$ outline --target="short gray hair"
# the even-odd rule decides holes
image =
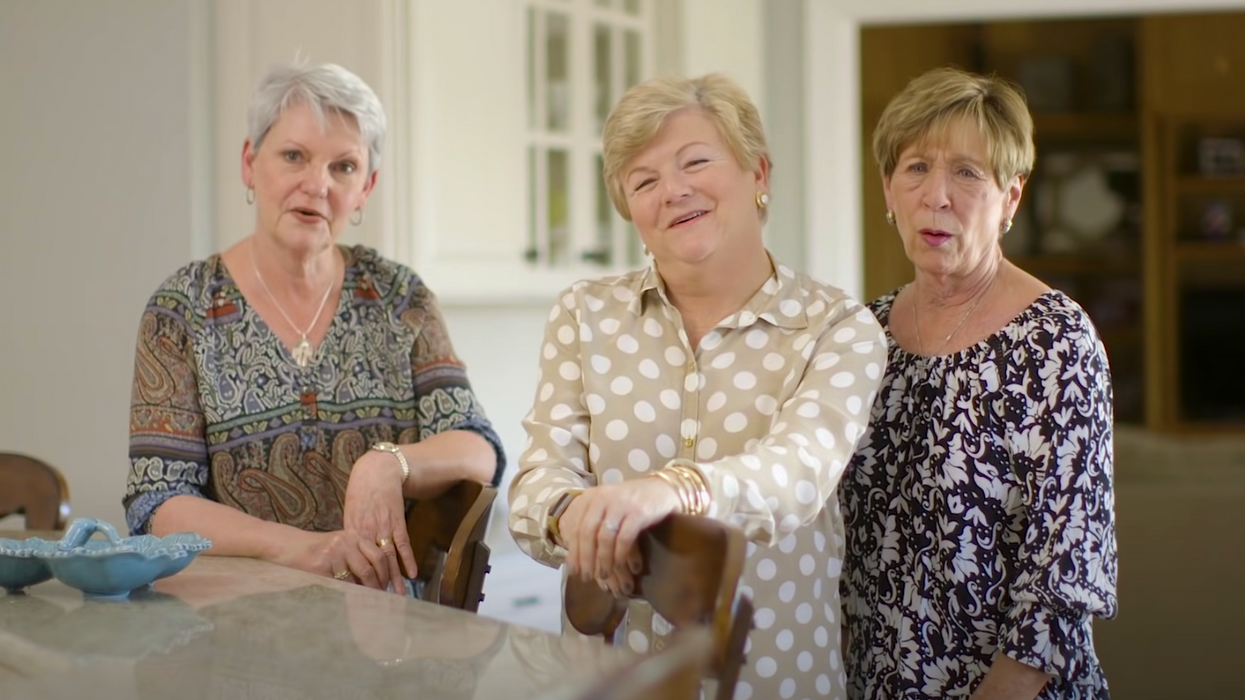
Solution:
[[[368,149],[368,177],[378,170],[386,128],[386,121],[380,100],[370,86],[355,74],[336,64],[313,65],[280,65],[270,68],[261,78],[253,94],[247,117],[248,135],[253,148],[258,149],[265,136],[286,109],[299,104],[309,107],[321,125],[325,125],[329,111],[353,117],[363,140]]]

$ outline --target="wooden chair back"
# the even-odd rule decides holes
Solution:
[[[674,514],[640,534],[638,544],[644,562],[631,598],[643,599],[676,628],[705,627],[712,633],[713,651],[709,666],[710,675],[718,680],[718,700],[730,699],[744,660],[743,650],[747,635],[752,626],[753,606],[749,596],[737,594],[746,552],[746,540],[738,528],[712,519]],[[628,600],[615,598],[592,581],[584,582],[577,577],[569,577],[564,592],[564,607],[568,620],[575,629],[586,635],[601,635],[610,641],[625,616]]]
[[[60,471],[39,459],[16,453],[0,453],[0,518],[15,514],[24,515],[26,530],[63,530],[66,526],[70,511],[69,490],[67,483]]]
[[[679,698],[697,698],[702,679],[708,670],[713,655],[713,636],[707,627],[693,627],[682,632],[674,644],[662,651],[642,657],[608,676],[594,687],[579,695],[577,700],[653,700]]]
[[[460,481],[438,497],[415,500],[408,511],[406,521],[408,533],[418,568],[416,579],[424,583],[422,599],[475,613],[482,599],[484,579],[489,570],[488,562],[490,551],[484,540],[492,504],[496,496],[496,489],[473,481]]]

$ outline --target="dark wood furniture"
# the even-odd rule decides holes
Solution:
[[[60,471],[43,461],[29,456],[13,453],[0,453],[0,518],[19,513],[24,516],[26,528],[32,530],[64,530],[70,512],[69,489],[66,481]]]
[[[422,599],[475,613],[483,597],[483,583],[489,568],[490,551],[484,540],[491,506],[496,496],[496,489],[476,482],[461,481],[436,498],[416,500],[407,512],[407,529],[418,568],[416,579],[424,583]]]
[[[644,564],[631,597],[645,600],[676,628],[703,627],[712,631],[713,652],[708,671],[718,682],[717,699],[724,700],[731,698],[741,668],[745,661],[743,651],[747,635],[752,626],[753,606],[749,596],[737,594],[746,551],[746,542],[740,529],[715,520],[675,514],[643,532],[638,541]],[[600,635],[611,641],[626,613],[628,600],[615,598],[592,581],[584,582],[575,576],[567,580],[564,595],[564,606],[568,620],[575,629],[586,635]]]

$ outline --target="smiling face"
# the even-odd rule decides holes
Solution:
[[[712,120],[698,109],[688,108],[671,114],[651,142],[623,168],[622,182],[630,214],[644,243],[659,263],[694,265],[722,253],[726,259],[760,245],[762,225],[755,198],[758,191],[768,192],[768,163],[763,157],[755,170],[747,170],[737,162]]]
[[[311,253],[325,249],[333,244],[356,210],[362,209],[375,183],[376,175],[368,176],[367,146],[362,140],[352,117],[328,110],[323,128],[307,105],[297,104],[286,109],[272,126],[257,148],[248,140],[244,146],[242,165],[243,181],[256,192],[257,233],[273,234],[282,245],[292,250]]]
[[[896,224],[908,257],[918,269],[937,275],[956,275],[972,270],[984,259],[998,250],[1002,224],[1014,216],[1022,194],[1023,182],[1018,176],[1000,186],[995,180],[984,138],[970,122],[960,119],[947,124],[933,136],[918,140],[901,150],[892,176],[882,178],[888,210],[895,212]]]

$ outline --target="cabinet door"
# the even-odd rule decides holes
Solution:
[[[1189,15],[1161,15],[1144,18],[1143,43],[1146,53],[1147,107],[1164,113],[1239,112],[1245,109],[1245,12]]]

